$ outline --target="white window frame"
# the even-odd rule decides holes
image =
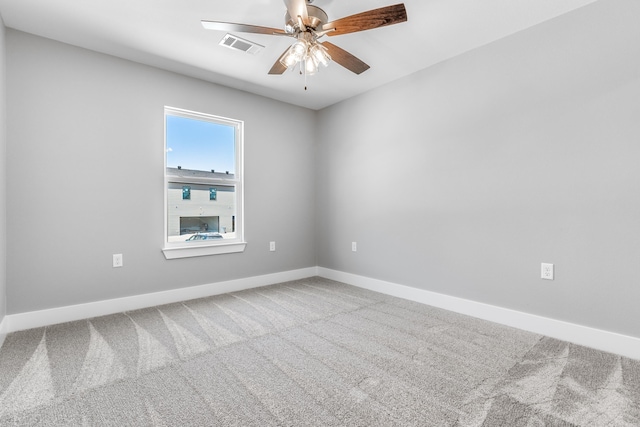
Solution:
[[[188,110],[165,106],[164,111],[164,216],[164,245],[162,250],[166,259],[172,259],[234,253],[243,252],[246,246],[244,239],[245,232],[244,223],[244,164],[243,160],[244,132],[244,125],[243,121]],[[169,178],[167,174],[167,158],[166,123],[168,115],[182,117],[191,119],[208,121],[235,127],[235,165],[236,169],[233,178],[215,178],[203,180],[196,178]],[[170,182],[196,185],[198,184],[234,186],[236,199],[235,226],[236,237],[232,239],[224,239],[224,241],[210,241],[172,242],[168,242],[168,188]]]

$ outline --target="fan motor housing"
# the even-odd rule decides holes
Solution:
[[[328,16],[323,10],[318,7],[308,4],[307,5],[307,12],[308,18],[303,21],[304,25],[315,30],[328,22]],[[298,23],[297,16],[294,20],[287,11],[285,16],[285,20],[286,24],[292,27],[297,27]]]

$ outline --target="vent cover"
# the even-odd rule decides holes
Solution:
[[[226,34],[219,44],[223,46],[227,47],[231,49],[237,50],[251,54],[256,54],[264,48],[264,46],[255,43],[230,34]]]

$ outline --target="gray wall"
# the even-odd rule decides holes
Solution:
[[[319,138],[317,168],[317,247],[320,266],[639,337],[638,306],[640,299],[640,124],[640,1],[619,0],[594,4],[321,111],[318,120]],[[556,281],[540,280],[540,262],[556,264]],[[351,252],[351,241],[358,241],[358,253]]]
[[[314,141],[298,138],[315,124],[315,112],[253,95],[7,29],[7,151],[8,163],[7,217],[8,273],[7,312],[11,314],[140,294],[315,266],[314,229]],[[245,120],[245,206],[247,247],[245,253],[166,261],[163,255],[163,109],[165,105]],[[124,268],[114,269],[111,265],[112,253],[124,254]],[[268,252],[268,241],[277,240],[277,253]]]
[[[6,171],[6,111],[5,107],[6,103],[6,95],[5,46],[5,26],[0,16],[0,324],[4,318],[6,313],[6,182],[7,178]]]

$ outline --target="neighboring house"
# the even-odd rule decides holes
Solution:
[[[235,232],[235,187],[231,185],[220,185],[219,182],[229,178],[234,178],[233,174],[189,170],[167,167],[166,171],[168,183],[168,234],[170,242],[184,240],[194,233],[201,232],[218,232],[227,238]]]

